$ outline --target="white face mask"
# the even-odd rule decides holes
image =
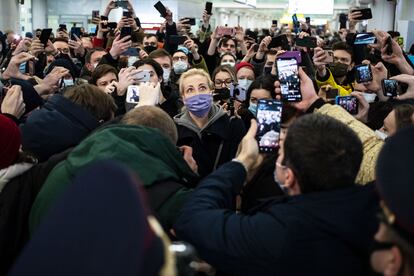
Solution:
[[[388,134],[385,133],[379,130],[376,130],[375,133],[378,138],[384,141],[388,138]]]
[[[169,69],[163,68],[163,79],[164,83],[167,83],[169,81],[171,72],[171,69]]]
[[[129,57],[128,58],[128,67],[134,66],[133,65],[134,63],[140,59],[136,56],[131,56]]]
[[[363,96],[368,103],[372,103],[374,102],[376,98],[376,94],[374,93],[362,93]]]
[[[283,192],[285,194],[287,194],[287,187],[280,181],[279,180],[277,176],[277,171],[276,173],[277,168],[275,168],[274,173],[274,180]]]
[[[173,65],[174,72],[177,74],[181,74],[185,72],[188,68],[188,64],[185,62],[180,60],[176,62]]]
[[[221,65],[227,65],[231,67],[234,67],[235,66],[235,62],[227,61],[223,62],[222,61]]]
[[[251,85],[253,81],[246,79],[241,79],[238,81],[238,85],[242,87],[247,91],[250,86]]]
[[[63,79],[64,87],[74,86],[74,80],[72,79]]]

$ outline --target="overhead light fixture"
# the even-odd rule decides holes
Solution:
[[[254,8],[256,8],[257,4],[257,0],[234,0],[234,2],[248,6]]]

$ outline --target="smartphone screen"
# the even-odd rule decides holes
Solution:
[[[352,44],[357,45],[372,44],[376,43],[376,38],[374,34],[372,33],[359,33],[354,36],[354,43]]]
[[[301,52],[299,51],[287,51],[279,55],[280,58],[294,58],[296,59],[298,64],[300,64],[302,61]]]
[[[124,27],[126,26],[122,27],[121,32],[121,38],[123,38],[127,36],[130,36],[132,32],[132,28],[130,27]]]
[[[127,56],[139,56],[140,49],[138,48],[127,48],[129,49],[125,51],[122,55]]]
[[[165,7],[161,2],[162,1],[158,1],[154,6],[160,14],[162,18],[163,17],[165,18],[167,15],[167,11]]]
[[[132,13],[129,11],[123,11],[123,17],[130,18],[132,17]]]
[[[42,44],[43,42],[44,47],[46,47],[48,42],[50,38],[51,32],[52,34],[52,29],[43,29],[41,32],[40,38],[39,38],[41,42]]]
[[[93,10],[92,13],[92,19],[95,18],[99,17],[99,10]]]
[[[277,68],[278,76],[280,84],[282,100],[290,102],[298,102],[302,100],[302,96],[300,90],[300,80],[298,74],[298,63],[296,59],[292,57],[293,58],[278,58],[276,64],[277,62]]]
[[[335,100],[336,98],[339,94],[339,90],[336,88],[331,88],[327,90],[326,91],[326,98],[328,101]]]
[[[128,103],[134,104],[138,104],[139,102],[139,86],[131,85],[129,85],[127,90],[126,101]]]
[[[235,98],[236,100],[240,102],[244,102],[246,99],[246,92],[247,92],[245,88],[241,86],[232,84],[230,86],[230,96]]]
[[[139,72],[135,75],[134,80],[135,78],[136,82],[140,83],[145,82],[149,82],[151,77],[150,75],[150,71],[146,70],[144,70]]]
[[[372,12],[370,8],[364,8],[366,9],[362,9],[352,10],[355,11],[359,11],[361,14],[361,16],[355,19],[360,20],[372,19]]]
[[[385,79],[383,80],[382,81],[382,87],[384,96],[389,97],[396,97],[398,94],[398,81],[389,79]]]
[[[205,7],[205,8],[207,12],[207,14],[211,15],[212,14],[212,10],[213,4],[212,2],[206,2]]]
[[[115,3],[117,7],[122,7],[120,8],[127,9],[128,7],[128,1],[116,1]]]
[[[337,96],[336,99],[336,104],[339,105],[349,112],[350,114],[355,115],[358,113],[358,101],[356,97],[352,96]]]
[[[269,49],[278,47],[282,47],[283,50],[289,50],[289,43],[286,35],[284,34],[282,35],[278,35],[280,36],[273,37],[269,45],[268,46]]]
[[[362,64],[364,65],[359,65],[355,67],[356,81],[358,83],[362,83],[366,82],[374,80],[373,79],[373,78],[371,70],[370,65],[368,65]]]
[[[307,36],[302,38],[296,38],[296,41],[295,39],[296,46],[311,48],[316,48],[317,46],[317,41],[316,37],[313,37]]]
[[[282,105],[281,101],[273,100],[263,99],[258,101],[256,118],[258,122],[258,128],[256,136],[259,146],[259,151],[262,153],[271,153],[275,152],[278,148],[279,144],[280,130],[281,125]]]
[[[277,28],[278,20],[272,20],[272,25],[275,25]]]
[[[71,38],[72,40],[76,40],[75,34],[79,39],[81,36],[81,28],[79,27],[72,27],[71,30]]]

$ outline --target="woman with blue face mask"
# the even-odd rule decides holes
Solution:
[[[198,166],[198,172],[202,178],[209,174],[222,164],[231,160],[235,155],[240,142],[246,132],[243,122],[238,118],[230,118],[227,113],[222,107],[213,104],[213,94],[215,87],[209,75],[204,70],[198,69],[191,69],[183,74],[180,79],[179,86],[181,96],[185,107],[183,112],[174,118],[177,125],[179,139],[177,143],[178,147],[185,145],[193,148],[193,157]]]

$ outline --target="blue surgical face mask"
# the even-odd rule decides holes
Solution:
[[[74,80],[72,79],[63,79],[64,87],[74,86]]]
[[[238,85],[242,87],[247,91],[250,86],[251,85],[253,81],[251,80],[245,79],[241,79],[238,81]]]
[[[184,104],[188,110],[198,118],[202,118],[206,116],[210,110],[212,105],[213,99],[212,94],[198,94],[185,99],[184,100]]]
[[[181,74],[185,72],[188,68],[188,64],[185,62],[180,60],[176,62],[173,65],[173,67],[175,74]]]
[[[255,103],[250,103],[248,109],[255,117],[257,113],[257,104]]]
[[[169,69],[163,68],[163,79],[164,83],[168,83],[168,82],[170,79],[171,69]]]

